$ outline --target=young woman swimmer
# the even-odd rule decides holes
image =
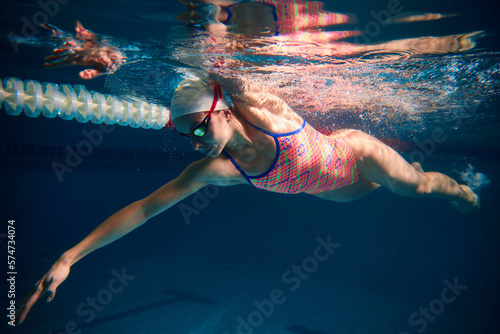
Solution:
[[[479,207],[478,197],[466,185],[460,185],[448,176],[435,172],[424,172],[419,164],[410,165],[395,151],[372,136],[357,130],[340,130],[329,136],[322,135],[309,125],[280,98],[262,90],[239,78],[225,78],[219,75],[211,74],[211,83],[200,80],[185,80],[180,83],[174,94],[171,106],[171,119],[177,132],[189,139],[194,150],[204,153],[206,157],[189,165],[179,176],[145,198],[137,201],[120,210],[107,219],[78,244],[64,253],[53,265],[21,303],[16,318],[20,324],[37,300],[46,294],[48,302],[53,299],[57,288],[67,277],[72,265],[91,252],[118,239],[207,185],[227,185],[248,184],[261,189],[288,194],[307,193],[320,198],[340,202],[346,202],[361,198],[381,186],[399,195],[413,197],[435,196],[456,202],[463,213]],[[222,87],[226,90],[234,105],[230,106],[224,97]]]

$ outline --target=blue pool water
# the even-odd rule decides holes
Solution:
[[[74,266],[68,279],[60,286],[52,304],[37,303],[22,326],[10,327],[3,316],[5,333],[263,333],[267,334],[410,333],[499,333],[499,206],[500,131],[498,5],[485,1],[400,1],[403,12],[461,13],[451,19],[398,25],[380,25],[380,32],[345,42],[371,44],[401,39],[482,32],[475,48],[463,53],[432,54],[382,50],[340,55],[324,55],[320,45],[305,53],[305,45],[299,45],[300,51],[279,52],[268,39],[226,56],[226,60],[239,61],[233,68],[280,95],[310,123],[322,129],[350,127],[364,130],[392,144],[405,158],[422,162],[424,169],[443,172],[459,180],[470,167],[487,176],[491,183],[479,190],[482,209],[470,215],[459,214],[442,200],[402,198],[382,188],[358,201],[344,204],[318,200],[306,195],[278,195],[243,186],[210,189],[187,199],[120,240],[84,258]],[[203,157],[172,132],[117,127],[104,136],[91,155],[58,179],[51,163],[66,161],[66,146],[77,147],[97,125],[54,119],[9,116],[0,111],[1,228],[0,235],[6,276],[8,220],[15,220],[15,299],[18,303],[55,260],[107,217],[176,177],[190,162]],[[85,84],[88,89],[120,96],[130,95],[168,106],[173,88],[190,69],[178,67],[177,60],[191,66],[208,61],[196,52],[200,37],[186,34],[174,18],[184,7],[173,1],[59,1],[49,23],[69,31],[77,18],[91,30],[103,34],[126,51],[129,60],[147,59],[121,68],[114,75],[87,81],[79,80],[77,68],[49,70],[41,65],[54,46],[42,31],[23,37],[23,28],[45,9],[38,1],[1,1],[0,6],[0,78],[15,77],[53,83]],[[378,22],[373,14],[388,9],[389,0],[325,1],[326,10],[357,14],[358,22],[349,27],[362,30]],[[8,315],[7,285],[2,292],[2,309]],[[441,131],[443,140],[431,140],[436,130]],[[22,36],[13,44],[8,34]],[[188,217],[181,207],[194,209]]]

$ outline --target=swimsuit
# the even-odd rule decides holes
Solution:
[[[328,137],[320,133],[304,121],[299,129],[289,133],[281,134],[274,134],[249,123],[258,130],[274,138],[277,151],[274,161],[269,169],[263,174],[256,176],[248,176],[224,149],[223,152],[248,182],[257,188],[280,193],[295,194],[303,192],[311,194],[319,193],[355,183],[359,178],[359,173],[356,166],[355,156],[346,142],[341,138],[333,136]]]

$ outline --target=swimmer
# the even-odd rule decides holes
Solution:
[[[230,1],[213,0],[195,1],[178,0],[186,6],[186,11],[176,17],[190,26],[200,28],[211,33],[218,33],[229,32],[240,35],[264,37],[269,36],[297,34],[301,32],[310,32],[319,33],[318,28],[340,24],[350,24],[355,22],[355,16],[331,12],[323,10],[323,3],[318,1],[280,0]],[[329,32],[327,35],[347,37],[356,35],[345,32]]]
[[[309,125],[281,99],[241,78],[210,74],[210,81],[196,80],[185,80],[180,83],[174,94],[171,105],[171,119],[177,132],[188,139],[194,149],[203,153],[206,157],[189,165],[180,175],[148,196],[131,204],[112,215],[78,244],[64,253],[53,265],[21,303],[16,318],[21,324],[37,300],[48,294],[47,302],[52,300],[58,287],[68,276],[71,266],[88,254],[118,239],[208,185],[225,186],[247,184],[260,189],[287,194],[305,193],[322,199],[340,202],[347,202],[359,199],[382,186],[398,195],[417,198],[436,197],[456,202],[461,212],[469,212],[479,207],[478,198],[467,186],[461,185],[446,175],[435,172],[424,172],[419,164],[410,165],[395,151],[372,136],[357,130],[348,129],[335,132],[329,136],[322,135]],[[233,106],[224,98],[223,89],[227,91]]]
[[[48,67],[58,67],[78,65],[91,66],[94,68],[84,70],[79,73],[80,78],[85,79],[91,79],[106,74],[112,74],[125,62],[125,58],[118,48],[109,45],[96,34],[89,30],[85,29],[78,20],[75,25],[76,37],[66,33],[54,26],[47,24],[42,24],[42,27],[52,31],[52,37],[59,39],[63,43],[53,50],[53,54],[45,58],[46,63],[44,65]]]

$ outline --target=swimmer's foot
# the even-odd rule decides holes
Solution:
[[[457,43],[458,41],[458,51],[467,51],[472,49],[476,47],[477,42],[476,41],[480,38],[484,36],[484,31],[476,31],[468,34],[458,35]]]
[[[474,193],[468,186],[464,185],[460,185],[460,187],[464,193],[466,197],[462,200],[452,201],[451,200],[450,205],[462,213],[470,213],[480,208],[479,196]]]
[[[412,162],[411,164],[414,169],[420,173],[424,173],[424,171],[420,163],[416,162]]]

